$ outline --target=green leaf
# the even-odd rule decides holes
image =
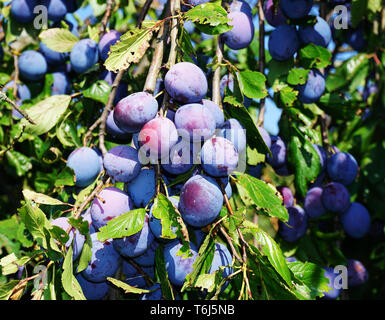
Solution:
[[[12,253],[0,259],[0,263],[2,274],[2,275],[6,275],[13,274],[17,272],[19,267],[25,265],[27,262],[31,260],[31,257],[25,256],[19,259],[15,254],[16,253]]]
[[[287,86],[285,86],[279,91],[280,95],[280,98],[282,102],[286,107],[290,107],[294,105],[294,103],[297,99],[298,93],[298,91],[297,91],[291,87]]]
[[[160,192],[155,199],[152,208],[153,212],[153,216],[161,221],[162,231],[161,238],[166,239],[176,239],[176,234],[172,231],[172,226],[177,227],[177,214],[175,208],[170,200]]]
[[[67,204],[62,202],[62,201],[52,198],[51,197],[41,193],[37,193],[31,190],[25,189],[22,192],[24,197],[27,199],[34,201],[32,202],[48,205],[65,205]]]
[[[121,215],[109,221],[106,226],[100,228],[99,232],[97,234],[98,240],[102,242],[108,239],[119,238],[130,236],[138,232],[143,228],[145,216],[146,212],[144,208],[135,209]]]
[[[294,68],[296,69],[291,69],[289,73],[287,78],[287,82],[291,85],[302,85],[306,83],[308,74],[310,70],[304,69],[299,69]]]
[[[288,221],[289,216],[287,211],[283,204],[282,197],[275,187],[270,184],[251,176],[247,174],[242,174],[237,176],[236,184],[240,195],[245,204],[251,204],[266,215],[279,218],[280,220],[284,222]]]
[[[62,275],[61,280],[63,287],[64,290],[72,297],[76,300],[86,300],[83,293],[81,288],[77,280],[73,274],[73,253],[72,244],[68,250],[63,263],[63,271]]]
[[[157,247],[155,254],[155,275],[157,280],[160,284],[162,295],[168,300],[175,300],[175,299],[172,286],[168,278],[164,256],[164,246],[165,245],[161,244]]]
[[[57,177],[55,180],[55,185],[56,187],[65,186],[74,186],[76,181],[75,174],[72,168],[71,168],[67,166],[57,175]]]
[[[31,159],[19,152],[13,150],[9,150],[6,154],[6,157],[10,166],[14,167],[16,171],[16,174],[20,177],[26,174],[26,173],[32,169]]]
[[[265,84],[266,82],[266,77],[262,73],[248,70],[247,71],[243,71],[239,73],[239,77],[240,85],[243,94],[252,99],[260,99],[265,98],[268,94]]]
[[[301,62],[301,65],[306,68],[325,68],[331,64],[331,61],[332,55],[330,51],[323,47],[312,44],[308,44],[303,48],[301,48],[299,54]]]
[[[79,41],[79,38],[72,33],[68,29],[60,28],[51,28],[43,31],[39,36],[40,40],[50,49],[54,51],[59,52],[65,53],[66,52],[70,52],[75,44]]]
[[[107,277],[107,280],[119,288],[123,289],[126,292],[124,293],[142,294],[151,292],[156,290],[150,290],[142,289],[134,287],[131,286],[126,283],[116,279],[109,277]]]
[[[102,80],[97,80],[99,81],[94,82],[90,87],[84,90],[83,91],[83,95],[86,97],[102,103],[107,105],[109,94],[110,93],[112,88],[111,87],[106,81]]]
[[[18,280],[12,280],[8,282],[0,285],[0,300],[8,300],[12,293],[13,288],[17,286],[18,285],[20,281]]]
[[[89,233],[86,236],[86,239],[83,245],[82,251],[79,259],[79,263],[77,269],[77,273],[79,273],[86,269],[87,268],[92,256],[92,241]]]
[[[222,6],[216,3],[205,3],[194,7],[186,12],[184,16],[189,20],[196,22],[200,24],[207,24],[211,26],[225,25],[232,20],[227,18],[228,13]],[[231,30],[231,26],[229,30]]]

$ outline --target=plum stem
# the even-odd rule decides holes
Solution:
[[[223,60],[223,52],[224,46],[223,42],[220,37],[221,36],[217,36],[216,41],[216,56],[218,61],[217,62],[218,65],[214,73],[212,83],[212,101],[222,108],[223,108],[221,95],[220,92],[221,69],[221,65]]]

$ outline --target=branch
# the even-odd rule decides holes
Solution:
[[[0,101],[4,101],[12,105],[12,107],[16,109],[19,113],[21,113],[28,122],[34,125],[36,125],[36,124],[29,116],[26,112],[27,111],[22,110],[19,106],[17,106],[15,102],[7,97],[7,96],[4,92],[0,92]]]
[[[111,16],[112,10],[113,5],[115,4],[114,0],[107,0],[106,9],[106,10],[102,19],[99,31],[100,33],[100,37],[104,35],[106,32],[106,28],[108,23]]]
[[[4,154],[11,150],[15,144],[22,136],[24,132],[25,126],[26,125],[22,125],[21,130],[21,132],[16,136],[14,138],[11,142],[9,146],[5,149],[1,151],[0,152],[0,159],[1,161],[4,155]]]
[[[263,74],[265,74],[265,48],[264,44],[265,32],[264,26],[265,20],[264,14],[263,7],[264,0],[259,0],[258,3],[259,25],[259,72]],[[265,98],[264,98],[260,100],[260,109],[258,117],[257,125],[259,126],[263,126],[264,122],[265,110],[266,107],[265,102]]]
[[[220,37],[221,36],[217,36],[216,47],[216,55],[218,62],[217,60],[218,65],[214,73],[212,83],[212,101],[222,108],[223,108],[222,104],[222,100],[220,92],[221,69],[220,65],[222,64],[223,58],[223,52],[224,46],[223,42]]]
[[[137,27],[140,28],[143,21],[144,20],[153,1],[154,0],[146,0],[146,1],[143,6],[139,16],[138,19]]]

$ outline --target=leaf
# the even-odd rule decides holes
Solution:
[[[31,190],[25,189],[22,192],[24,197],[28,199],[34,201],[32,202],[48,205],[65,205],[67,204],[62,202],[62,201],[52,198],[51,197],[41,193],[37,193]]]
[[[173,205],[171,201],[167,197],[160,193],[159,192],[154,201],[152,209],[153,216],[161,221],[162,231],[161,238],[168,239],[176,239],[176,234],[172,231],[172,226],[177,227],[177,222],[176,218],[177,214]]]
[[[284,86],[279,92],[280,94],[280,98],[282,102],[286,107],[290,107],[293,106],[295,101],[297,100],[298,93],[299,92],[288,86]]]
[[[116,279],[109,277],[107,277],[107,280],[119,288],[123,289],[125,292],[126,293],[141,294],[148,293],[153,291],[155,290],[150,290],[142,289],[134,287],[131,286],[126,283]]]
[[[12,280],[8,282],[0,285],[0,300],[8,300],[11,295],[14,288],[18,285],[20,281],[18,280]]]
[[[168,278],[164,256],[164,246],[165,245],[161,244],[157,247],[155,254],[155,275],[157,280],[160,284],[162,295],[168,300],[174,300],[173,288]]]
[[[83,95],[86,97],[102,103],[107,105],[109,94],[110,93],[112,88],[111,87],[106,81],[102,80],[97,80],[99,81],[94,82],[90,87],[84,90],[83,91]]]
[[[19,152],[13,150],[10,150],[6,153],[6,157],[8,161],[10,166],[14,167],[16,171],[16,174],[20,177],[24,175],[29,171],[32,169],[31,159]]]
[[[79,260],[79,263],[77,269],[77,273],[79,273],[86,269],[88,267],[88,263],[91,261],[92,255],[92,241],[89,233],[86,236],[86,239],[83,245],[83,246]]]
[[[236,184],[240,195],[245,204],[251,204],[256,206],[257,210],[261,210],[265,214],[270,216],[279,218],[281,221],[286,222],[288,221],[289,217],[288,213],[282,202],[283,201],[281,196],[274,186],[270,184],[251,176],[247,174],[242,174],[237,176]]]
[[[287,78],[287,82],[291,85],[302,85],[306,83],[308,74],[310,70],[306,69],[294,68],[296,69],[291,69],[289,73]]]
[[[239,73],[239,77],[240,85],[243,94],[252,99],[260,99],[265,98],[268,94],[265,84],[266,82],[266,77],[262,73],[254,71],[246,70],[248,71],[243,71]]]
[[[19,259],[14,253],[12,253],[0,259],[0,263],[2,274],[3,276],[16,273],[17,272],[19,267],[22,266],[32,259],[31,258],[31,257],[26,256]]]
[[[300,48],[299,55],[301,61],[301,65],[305,68],[325,68],[331,64],[332,55],[330,51],[323,47],[312,44],[307,44],[304,48]]]
[[[73,252],[72,245],[71,245],[68,250],[63,263],[63,271],[62,275],[61,280],[63,287],[64,290],[72,297],[76,300],[86,300],[83,293],[81,288],[77,280],[73,274]]]
[[[33,125],[23,118],[21,121],[21,123],[26,125],[25,132],[34,135],[40,135],[45,133],[55,126],[61,117],[67,109],[72,98],[68,95],[55,95],[48,98],[38,103],[33,107],[28,109],[28,114],[34,121],[37,125]]]
[[[108,239],[119,238],[130,236],[142,230],[144,223],[145,216],[146,212],[144,208],[138,208],[140,209],[135,209],[121,215],[109,221],[106,226],[100,228],[99,232],[97,234],[98,240],[103,242]]]
[[[71,186],[75,185],[76,180],[74,171],[73,170],[73,169],[67,166],[57,175],[57,177],[55,180],[55,186],[58,187],[68,185],[66,186]]]
[[[60,28],[51,28],[43,31],[39,36],[40,40],[50,49],[54,51],[63,53],[71,51],[73,47],[80,39],[68,30],[69,29]]]
[[[207,24],[211,26],[215,26],[222,25],[226,24],[232,20],[227,18],[228,13],[222,6],[216,3],[203,3],[187,11],[185,14],[186,19],[193,21],[191,22],[196,22],[200,24]]]
[[[107,70],[111,71],[116,72],[127,69],[131,63],[138,63],[141,59],[150,45],[149,42],[151,40],[153,33],[158,27],[155,27],[157,21],[148,21],[145,28],[138,28],[129,31],[120,37],[120,41],[118,41],[110,47],[109,55],[104,64]]]

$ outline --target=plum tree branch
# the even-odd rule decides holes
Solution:
[[[224,46],[223,41],[222,41],[220,36],[217,36],[216,43],[216,53],[217,63],[218,65],[214,72],[212,83],[212,101],[222,108],[223,108],[222,104],[222,100],[220,92],[221,67],[220,65],[222,64],[223,58],[223,52]]]
[[[111,16],[112,10],[113,5],[114,7],[115,1],[113,0],[107,0],[106,6],[106,10],[102,19],[99,31],[100,32],[100,36],[104,35],[106,32],[107,25]]]
[[[265,33],[265,18],[263,8],[264,0],[259,0],[258,3],[259,26],[259,72],[263,74],[265,74],[265,47],[264,43]],[[266,102],[265,98],[264,98],[260,100],[260,107],[257,124],[259,126],[263,126],[264,122],[265,112],[266,106]]]
[[[21,113],[28,122],[34,125],[36,125],[36,124],[29,116],[26,111],[22,110],[19,106],[17,106],[15,102],[7,97],[7,96],[4,92],[0,92],[0,101],[4,101],[12,105],[12,107],[16,109],[19,113]]]

